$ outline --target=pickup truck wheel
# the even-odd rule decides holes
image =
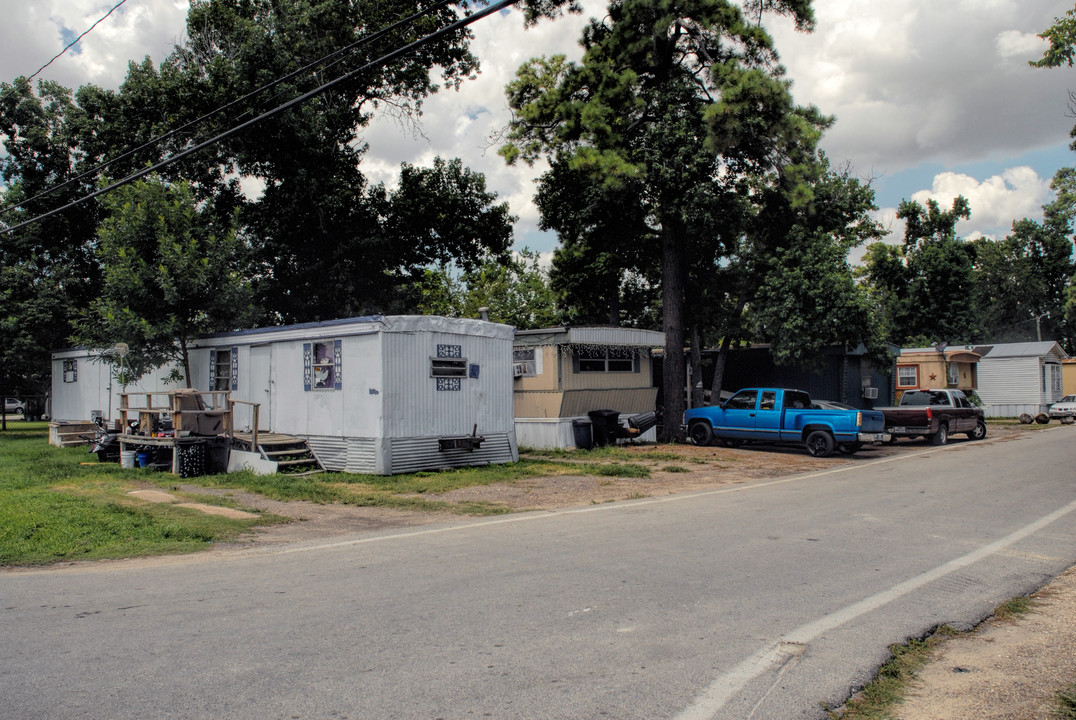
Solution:
[[[984,421],[981,420],[977,422],[975,430],[967,433],[967,437],[972,440],[980,440],[985,438],[987,433],[987,428]]]
[[[929,439],[932,445],[939,446],[946,445],[948,441],[948,427],[946,423],[941,423],[937,432],[929,437]]]
[[[837,448],[840,453],[847,455],[852,455],[859,451],[862,447],[862,444],[858,442],[853,442],[849,443],[838,443]]]
[[[712,427],[706,422],[699,421],[691,424],[688,431],[689,437],[695,445],[704,446],[711,444],[713,437]]]
[[[830,433],[824,430],[817,430],[810,433],[807,437],[805,445],[808,452],[811,456],[822,458],[827,457],[832,454],[835,445],[835,441]]]

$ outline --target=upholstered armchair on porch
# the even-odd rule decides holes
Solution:
[[[192,435],[207,436],[214,436],[223,434],[228,428],[227,417],[230,411],[226,409],[207,409],[200,392],[196,389],[178,389],[170,392],[173,417],[174,429],[177,433],[188,432]]]

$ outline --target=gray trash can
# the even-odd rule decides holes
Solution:
[[[591,449],[593,445],[592,422],[587,419],[575,419],[573,422],[573,428],[574,444],[577,449]]]

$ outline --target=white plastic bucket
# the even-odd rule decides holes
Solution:
[[[121,468],[132,469],[136,467],[136,460],[137,452],[132,450],[133,451],[121,451],[120,456],[120,462]]]

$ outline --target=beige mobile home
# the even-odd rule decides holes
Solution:
[[[588,413],[604,410],[618,412],[622,423],[626,417],[655,411],[657,389],[652,383],[651,350],[664,345],[664,334],[655,331],[610,327],[560,327],[536,330],[517,331],[513,348],[514,401],[516,437],[520,446],[540,448],[561,448],[589,446],[580,433],[590,433]],[[652,441],[656,439],[656,432],[650,428],[640,439]]]

